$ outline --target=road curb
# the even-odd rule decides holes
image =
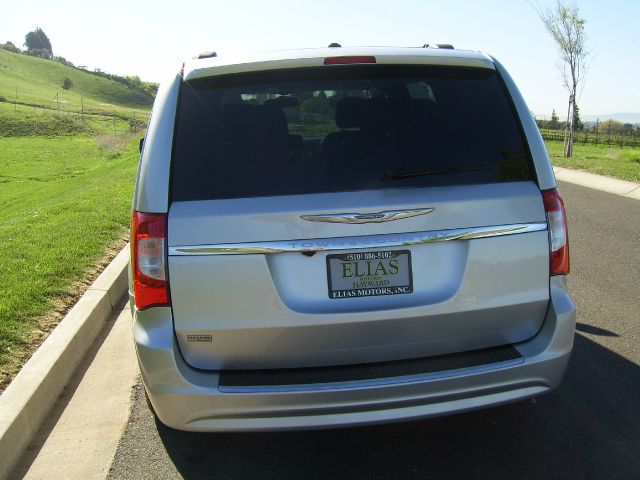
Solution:
[[[128,243],[94,282],[24,366],[0,397],[0,462],[0,478],[5,478],[39,429],[43,421],[69,381],[77,366],[116,307],[121,301],[128,288],[127,271],[129,256],[129,248]]]
[[[553,169],[557,180],[563,181],[619,195],[625,197],[640,200],[640,183],[613,178],[587,172],[583,171],[554,166]]]

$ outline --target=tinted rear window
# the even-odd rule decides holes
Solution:
[[[376,66],[342,66],[221,76],[187,82],[182,86],[177,119],[172,170],[172,200],[177,201],[282,195],[389,188],[404,188],[527,180],[532,178],[531,160],[511,104],[495,71],[481,69]]]

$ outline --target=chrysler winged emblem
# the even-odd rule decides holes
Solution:
[[[308,215],[302,215],[301,218],[308,221],[319,222],[357,224],[386,222],[403,219],[431,213],[435,208],[423,208],[419,209],[397,210],[392,210],[373,213],[342,213],[330,214]]]

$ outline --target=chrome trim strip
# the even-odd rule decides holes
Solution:
[[[333,214],[303,215],[299,217],[304,220],[318,222],[353,224],[376,223],[398,220],[427,214],[432,212],[435,208],[422,208],[420,209],[394,210],[371,213],[339,213]]]
[[[458,240],[467,240],[509,235],[534,232],[547,230],[547,224],[543,222],[516,224],[481,227],[474,227],[463,229],[440,230],[406,233],[339,237],[316,239],[307,239],[283,241],[271,241],[206,245],[190,245],[169,247],[169,256],[263,254],[286,252],[308,252],[406,246]]]

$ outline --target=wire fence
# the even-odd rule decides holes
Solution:
[[[622,148],[626,147],[633,148],[640,148],[640,133],[636,131],[630,132],[627,134],[612,133],[605,130],[604,132],[589,130],[591,131],[578,131],[574,132],[574,144],[585,144],[613,146]],[[564,142],[565,135],[564,131],[558,130],[541,129],[541,135],[545,141],[555,141]]]
[[[102,132],[108,132],[114,135],[135,134],[144,130],[148,121],[149,113],[124,111],[117,108],[106,110],[84,102],[84,98],[80,97],[80,105],[70,104],[62,100],[58,91],[46,104],[41,104],[18,101],[17,92],[14,100],[10,101],[3,97],[0,101],[16,112],[47,116],[70,117],[81,122],[90,129]]]

